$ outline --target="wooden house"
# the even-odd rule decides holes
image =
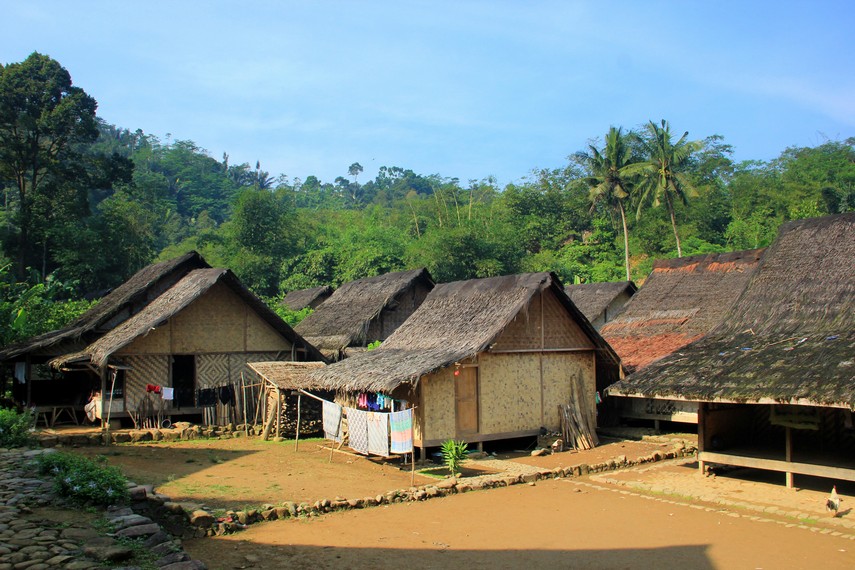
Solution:
[[[572,301],[582,312],[598,332],[606,323],[612,321],[636,292],[638,287],[631,281],[622,281],[620,282],[590,283],[570,285],[565,286],[565,291]]]
[[[280,304],[291,310],[298,311],[307,308],[315,309],[333,294],[333,288],[329,286],[320,286],[307,289],[292,291],[286,294]]]
[[[424,456],[425,448],[437,446],[451,437],[473,443],[538,435],[542,428],[557,432],[560,427],[558,405],[574,403],[595,427],[597,391],[619,378],[618,358],[566,295],[558,278],[553,273],[535,273],[438,284],[412,316],[378,348],[335,363],[309,375],[315,386],[351,395],[360,392],[384,394],[414,406],[414,442]]]
[[[719,324],[746,286],[750,277],[757,266],[762,249],[729,253],[700,255],[656,261],[652,271],[643,285],[615,318],[601,327],[600,333],[618,354],[625,372],[632,373],[700,338]],[[658,425],[659,420],[697,423],[697,408],[695,404],[676,401],[670,402],[648,399],[610,401],[620,417],[653,420]]]
[[[97,417],[106,418],[124,418],[131,416],[154,399],[148,386],[172,388],[174,400],[156,405],[166,407],[165,416],[199,415],[195,391],[238,384],[247,362],[277,360],[324,360],[323,356],[254,295],[229,270],[210,268],[198,254],[192,252],[178,258],[146,267],[105,297],[91,309],[64,329],[46,334],[0,352],[0,358],[13,372],[16,397],[27,405],[50,407],[76,411],[94,394],[98,402]]]
[[[417,309],[435,285],[427,269],[421,268],[408,271],[390,273],[354,281],[341,285],[325,302],[295,327],[296,331],[333,360],[341,358],[348,347],[363,348],[373,341],[383,341]]]
[[[855,409],[855,231],[855,213],[788,222],[781,227],[777,239],[764,254],[747,287],[719,325],[706,336],[649,365],[609,389],[609,393],[626,396],[699,402],[699,457],[701,469],[708,463],[765,469],[786,473],[787,485],[792,486],[794,472],[855,482],[855,429],[852,422]]]

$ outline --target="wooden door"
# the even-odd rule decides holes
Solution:
[[[477,368],[473,367],[459,368],[459,375],[455,376],[455,393],[456,425],[457,437],[463,437],[469,435],[477,434],[479,429],[478,416],[478,383]]]

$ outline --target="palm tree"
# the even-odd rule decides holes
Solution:
[[[611,126],[605,137],[605,147],[601,150],[589,144],[589,151],[577,153],[576,159],[586,166],[590,175],[584,179],[590,188],[589,196],[592,211],[599,202],[620,213],[624,242],[626,279],[630,281],[628,234],[624,202],[629,199],[632,193],[632,176],[638,165],[633,162],[631,152],[621,128]]]
[[[642,208],[649,202],[656,208],[660,205],[663,198],[669,213],[676,241],[678,257],[682,257],[681,244],[676,224],[674,205],[675,199],[680,199],[684,204],[688,204],[687,195],[696,196],[696,192],[689,184],[683,174],[693,153],[701,148],[702,143],[698,141],[687,141],[688,130],[674,144],[668,121],[662,120],[660,126],[651,121],[646,126],[646,133],[641,137],[646,160],[641,169],[645,175],[640,188],[641,193],[638,203],[637,217],[640,217]]]

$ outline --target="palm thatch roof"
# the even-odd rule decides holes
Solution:
[[[720,325],[707,336],[652,364],[609,389],[609,393],[697,401],[807,404],[855,409],[855,229],[855,213],[789,222],[780,228],[778,237],[765,253],[748,286]]]
[[[139,312],[129,319],[118,325],[81,351],[61,356],[50,362],[53,366],[58,367],[74,362],[88,361],[99,367],[105,366],[111,354],[117,351],[166,322],[201,296],[217,283],[224,283],[255,311],[259,316],[284,337],[297,346],[306,349],[308,357],[320,360],[325,360],[317,349],[306,342],[286,323],[245,287],[230,270],[216,268],[193,270],[177,283],[154,299]]]
[[[271,362],[264,362],[248,363],[248,366],[261,378],[281,389],[302,389],[307,390],[316,387],[306,379],[306,373],[326,367],[323,362],[296,362],[275,361]]]
[[[720,323],[727,311],[743,291],[757,265],[763,250],[758,249],[728,253],[701,255],[657,261],[645,283],[625,306],[619,315],[600,329],[600,333],[620,356],[625,371],[633,372],[703,336]]]
[[[297,311],[301,310],[307,307],[314,309],[332,295],[333,291],[332,287],[328,286],[321,286],[307,289],[292,291],[285,295],[281,302],[282,305],[292,310]]]
[[[455,282],[437,285],[418,309],[377,349],[356,355],[309,374],[310,381],[317,387],[334,390],[350,391],[363,390],[389,393],[403,383],[415,384],[420,377],[487,350],[519,313],[526,310],[533,297],[542,291],[551,289],[564,307],[591,339],[598,350],[606,354],[616,367],[617,357],[565,294],[556,274],[543,272]]]
[[[632,281],[592,283],[569,285],[565,286],[565,291],[575,305],[579,308],[589,321],[593,322],[605,311],[615,298],[625,292],[631,297],[638,289]]]
[[[296,330],[308,341],[322,350],[335,352],[352,345],[360,345],[370,340],[366,338],[370,323],[385,309],[394,307],[398,296],[420,281],[430,289],[434,284],[433,279],[425,268],[407,271],[390,273],[384,275],[353,281],[342,285],[316,310],[297,325]]]
[[[198,252],[192,251],[170,260],[150,265],[142,269],[121,285],[113,290],[87,311],[64,328],[47,333],[7,347],[0,352],[0,361],[13,359],[23,354],[37,351],[56,354],[61,354],[69,345],[78,344],[78,348],[134,314],[189,272],[197,269],[210,267]]]

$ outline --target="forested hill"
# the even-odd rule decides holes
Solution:
[[[467,181],[390,166],[381,168],[374,180],[363,180],[360,164],[342,165],[342,175],[332,181],[271,176],[260,164],[231,164],[228,156],[214,157],[189,140],[167,140],[107,124],[96,117],[94,100],[73,84],[67,71],[48,57],[33,53],[26,61],[0,68],[0,178],[5,190],[1,224],[4,318],[16,318],[9,308],[21,295],[49,277],[42,293],[75,298],[114,286],[150,262],[197,248],[212,265],[232,268],[255,292],[270,297],[295,289],[350,280],[423,265],[440,281],[544,270],[554,270],[566,283],[625,279],[644,280],[655,258],[677,256],[679,242],[682,255],[759,247],[769,243],[784,220],[855,210],[855,139],[828,142],[812,148],[784,148],[777,160],[734,163],[727,140],[713,134],[686,135],[657,118],[629,131],[605,125],[588,149],[567,149],[567,165],[555,170],[533,170],[525,180],[500,188],[491,177]]]

